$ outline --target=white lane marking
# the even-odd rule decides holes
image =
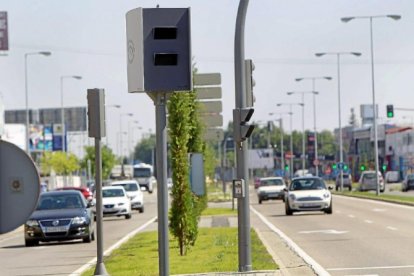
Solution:
[[[279,229],[274,225],[271,223],[261,214],[254,208],[250,205],[250,210],[258,216],[262,221],[264,223],[274,232],[280,237],[281,237],[288,246],[293,250],[308,264],[309,264],[316,273],[317,274],[321,276],[329,276],[330,274],[319,264],[304,251],[294,242]]]
[[[385,227],[390,230],[396,231],[399,229],[391,226],[390,226]]]
[[[372,200],[362,199],[354,197],[337,195],[333,195],[333,197],[336,197],[348,200],[358,201],[369,202],[369,204],[376,204],[385,206],[390,207],[394,207],[404,209],[408,209],[413,210],[414,208],[414,206],[405,205],[392,203],[384,202],[376,200]]]
[[[377,212],[386,212],[387,210],[388,209],[375,208],[373,209],[372,210],[372,211]]]
[[[363,221],[369,224],[372,224],[374,222],[370,220],[368,220]]]
[[[301,231],[298,233],[303,234],[312,234],[316,233],[329,234],[344,234],[348,232],[349,231],[340,231],[332,229],[329,229],[325,230],[319,230],[305,231]]]
[[[111,252],[119,247],[128,240],[139,232],[141,231],[157,220],[157,217],[154,217],[138,228],[134,230],[125,236],[120,240],[107,249],[102,255],[107,256],[111,254]],[[78,276],[91,267],[97,262],[97,258],[95,257],[78,269],[70,274],[68,275],[71,276]]]
[[[350,218],[355,218],[355,216],[351,214],[347,216]]]
[[[410,268],[414,268],[414,265],[407,265],[403,266],[387,266],[369,267],[360,267],[342,268],[331,268],[325,269],[328,271],[341,271],[358,270],[365,270],[382,269],[397,269]]]
[[[380,276],[377,274],[356,274],[348,275],[348,274],[344,276]]]

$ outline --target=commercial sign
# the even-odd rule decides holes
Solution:
[[[249,169],[270,169],[274,168],[274,162],[273,149],[249,149],[248,156],[249,163],[248,166]]]
[[[5,11],[0,11],[0,51],[7,51],[9,50],[8,39],[8,31],[7,12]]]

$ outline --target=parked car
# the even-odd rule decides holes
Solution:
[[[24,226],[24,230],[25,246],[35,246],[42,242],[69,240],[82,239],[84,243],[89,243],[95,239],[95,227],[92,210],[92,202],[87,202],[84,197],[79,191],[71,190],[63,191],[52,191],[41,193],[39,198],[37,207],[26,222]]]
[[[75,190],[80,191],[85,198],[86,200],[91,201],[93,198],[93,193],[88,189],[90,188],[84,187],[80,187],[64,186],[66,187],[61,187],[54,190]]]
[[[258,199],[258,203],[261,204],[263,200],[276,199],[283,199],[284,197],[284,190],[286,187],[285,183],[282,177],[268,177],[264,178],[260,178],[260,184],[257,190]]]
[[[399,171],[387,171],[385,175],[385,179],[386,183],[398,183],[400,180],[400,176]]]
[[[342,185],[344,189],[346,188],[350,191],[352,191],[352,178],[351,174],[345,173],[342,174],[343,181]],[[341,185],[341,181],[340,177],[341,177],[339,173],[336,177],[335,186],[337,192],[340,189]]]
[[[402,191],[405,192],[411,189],[414,189],[414,174],[407,174],[404,179],[402,183]]]
[[[144,212],[144,200],[143,193],[140,189],[140,187],[137,181],[135,180],[124,180],[122,181],[115,181],[111,183],[111,186],[122,186],[125,190],[131,202],[131,208],[139,210],[140,214]]]
[[[285,189],[286,193],[285,204],[285,211],[286,215],[291,215],[295,212],[304,211],[322,211],[328,214],[332,214],[332,198],[330,190],[331,188],[328,189],[325,183],[321,178],[317,177],[301,177],[293,179],[288,189]]]
[[[103,215],[104,217],[113,216],[125,216],[126,219],[130,219],[132,215],[131,214],[131,202],[127,195],[125,189],[121,186],[106,186],[102,188],[102,195]]]
[[[359,180],[360,188],[359,186],[359,191],[367,191],[372,190],[376,191],[377,187],[375,175],[375,171],[363,171],[361,175]],[[385,190],[385,186],[383,178],[381,172],[377,171],[380,188],[380,192],[384,192]]]

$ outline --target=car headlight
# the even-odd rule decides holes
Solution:
[[[73,217],[72,224],[82,224],[86,223],[86,218],[84,217],[75,217],[74,219]]]
[[[330,193],[326,193],[322,196],[324,196],[324,198],[329,198],[330,197]]]
[[[31,227],[35,226],[39,226],[39,224],[37,220],[28,220],[26,223],[27,226]]]
[[[295,200],[296,198],[297,197],[293,194],[290,194],[289,197],[291,200]]]

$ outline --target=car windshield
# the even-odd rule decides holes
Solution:
[[[102,191],[102,195],[105,199],[106,196],[106,198],[111,197],[123,197],[125,195],[123,190],[121,189],[106,189]]]
[[[63,194],[59,195],[59,194],[52,195],[48,194],[50,195],[43,195],[40,197],[38,205],[36,210],[43,210],[64,209],[68,209],[85,208],[85,204],[80,195],[74,194]]]
[[[128,192],[138,191],[138,185],[135,183],[127,183],[123,184],[114,184],[114,186],[120,186],[124,187],[124,189]]]
[[[290,191],[305,190],[317,190],[326,189],[326,186],[324,182],[319,179],[313,178],[309,178],[311,179],[297,179],[292,182],[289,189]]]
[[[283,186],[284,183],[283,182],[281,179],[262,179],[260,182],[260,186]]]
[[[151,169],[149,168],[134,168],[134,177],[151,177]]]
[[[367,173],[369,174],[365,174],[364,177],[364,178],[369,179],[374,179],[375,177],[375,173]]]

